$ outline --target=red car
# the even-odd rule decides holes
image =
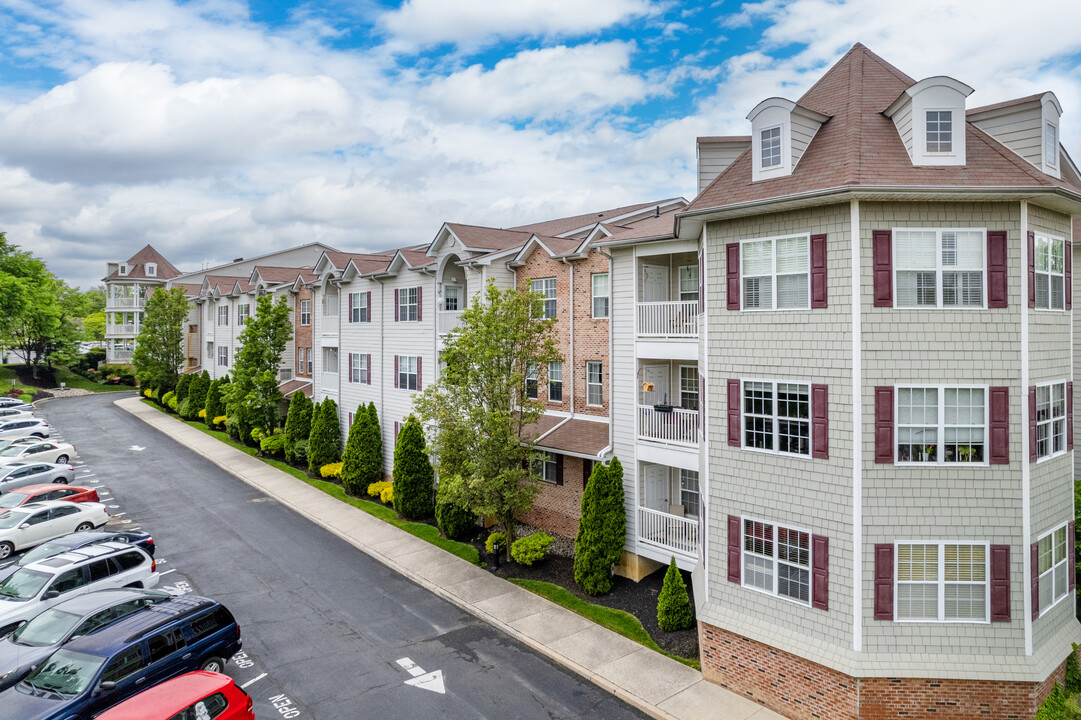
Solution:
[[[235,684],[231,678],[223,674],[204,671],[196,671],[174,678],[142,692],[96,716],[94,720],[254,720],[253,702],[250,696]]]
[[[0,510],[19,506],[31,502],[51,500],[64,500],[72,502],[101,502],[97,493],[94,488],[58,484],[54,483],[21,486],[0,496]]]

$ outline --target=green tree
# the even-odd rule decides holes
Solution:
[[[400,515],[408,519],[419,520],[431,517],[433,512],[434,492],[434,473],[426,450],[423,430],[417,418],[411,415],[400,429],[394,453],[393,483],[394,487],[393,501],[395,509]]]
[[[189,390],[194,376],[190,374],[182,374],[178,380],[174,392],[178,404],[184,400],[187,399]]]
[[[574,574],[576,583],[589,595],[598,595],[610,592],[612,585],[612,567],[621,557],[625,541],[625,523],[624,492],[622,484],[622,468],[617,457],[609,465],[595,464],[582,498],[578,533],[575,540]]]
[[[341,476],[342,485],[346,492],[353,495],[362,495],[367,486],[362,486],[362,462],[363,458],[362,441],[365,426],[370,422],[368,409],[362,402],[354,415],[349,431],[342,458],[343,466]]]
[[[338,416],[337,406],[334,400],[326,398],[323,402],[319,403],[313,412],[313,418],[308,453],[309,473],[318,476],[320,467],[329,464],[339,462],[341,458],[341,434]]]
[[[104,311],[97,311],[82,318],[82,340],[89,342],[99,342],[104,341],[106,329],[106,319]]]
[[[384,458],[381,431],[377,410],[374,402],[370,402],[367,411],[366,424],[362,427],[359,442],[360,450],[359,465],[360,469],[358,483],[361,492],[366,491],[368,486],[374,483],[383,481]]]
[[[291,397],[285,425],[286,444],[285,449],[286,458],[288,462],[295,462],[297,458],[294,453],[294,446],[298,441],[307,440],[310,434],[312,422],[313,406],[311,399],[299,391],[295,391]]]
[[[206,412],[205,423],[210,427],[213,423],[214,418],[225,414],[225,409],[224,402],[222,398],[222,389],[228,383],[226,378],[212,380],[209,386],[205,403]]]
[[[190,307],[183,288],[176,287],[169,289],[159,289],[150,294],[145,303],[141,329],[136,339],[136,346],[132,359],[140,384],[161,389],[162,393],[173,390],[177,385],[181,364],[185,361],[184,341],[184,326]]]
[[[420,419],[435,429],[428,445],[437,459],[441,484],[447,483],[447,499],[482,515],[495,517],[505,533],[507,553],[515,538],[517,517],[530,509],[539,490],[539,476],[534,463],[533,434],[530,429],[544,411],[540,402],[528,399],[526,368],[560,360],[552,335],[553,319],[545,319],[542,295],[515,289],[501,291],[489,282],[484,299],[471,304],[460,316],[459,327],[447,337],[441,359],[447,364],[438,381],[413,398]]]
[[[1064,681],[1064,690],[1068,698],[1072,697],[1081,693],[1081,668],[1079,665],[1077,656],[1078,646],[1075,642],[1072,646],[1072,651],[1067,657]]]
[[[292,335],[292,314],[285,296],[281,296],[276,304],[268,294],[258,297],[255,314],[248,318],[238,338],[239,349],[236,354],[232,381],[224,393],[228,416],[236,419],[242,428],[258,427],[270,430],[279,424],[282,398],[278,377],[282,354]]]
[[[685,583],[673,556],[663,581],[662,589],[658,598],[657,616],[659,627],[668,632],[684,629],[692,626],[694,622],[694,612]]]
[[[198,375],[194,375],[188,389],[187,402],[187,419],[198,419],[198,413],[205,408],[211,380],[207,371],[203,371],[203,373]]]

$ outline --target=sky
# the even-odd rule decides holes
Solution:
[[[969,108],[1051,89],[1064,106],[1062,141],[1081,159],[1081,33],[1081,3],[1074,0],[904,0],[791,0],[676,2],[672,0],[333,0],[306,2],[261,0],[0,0],[0,232],[45,260],[55,274],[84,289],[99,283],[108,261],[123,261],[150,242],[182,271],[315,241],[357,253],[430,242],[444,221],[505,227],[617,206],[696,194],[695,137],[749,133],[747,114],[760,100],[776,95],[795,100],[857,41],[914,78],[948,74],[975,88]]]

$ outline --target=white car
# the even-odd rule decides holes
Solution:
[[[97,590],[127,587],[152,588],[157,585],[159,578],[154,559],[137,547],[122,543],[106,542],[89,545],[23,566],[0,583],[0,638],[9,633],[22,622],[65,600]]]
[[[0,513],[0,560],[7,558],[14,552],[24,550],[69,533],[97,528],[107,523],[109,519],[105,504],[86,502],[76,503],[65,501],[47,501],[30,503]]]
[[[34,417],[32,412],[28,409],[20,409],[13,407],[0,407],[0,421],[13,420],[23,418],[30,418]]]
[[[26,403],[19,399],[6,396],[0,396],[0,408],[12,408],[24,410],[28,410],[32,407],[30,404]]]
[[[19,437],[31,435],[42,438],[50,437],[50,429],[48,424],[45,420],[35,417],[28,418],[23,418],[0,420],[0,438]]]
[[[41,462],[65,464],[77,454],[74,445],[38,439],[38,442],[12,445],[0,451],[0,466],[16,463]]]
[[[42,438],[34,436],[19,436],[21,437],[0,438],[0,451],[12,445],[22,445],[31,444],[40,441]]]

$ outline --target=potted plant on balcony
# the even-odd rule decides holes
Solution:
[[[653,406],[655,411],[663,413],[669,413],[673,412],[673,406],[667,402],[667,393],[665,393],[663,402],[660,404],[656,404]]]

